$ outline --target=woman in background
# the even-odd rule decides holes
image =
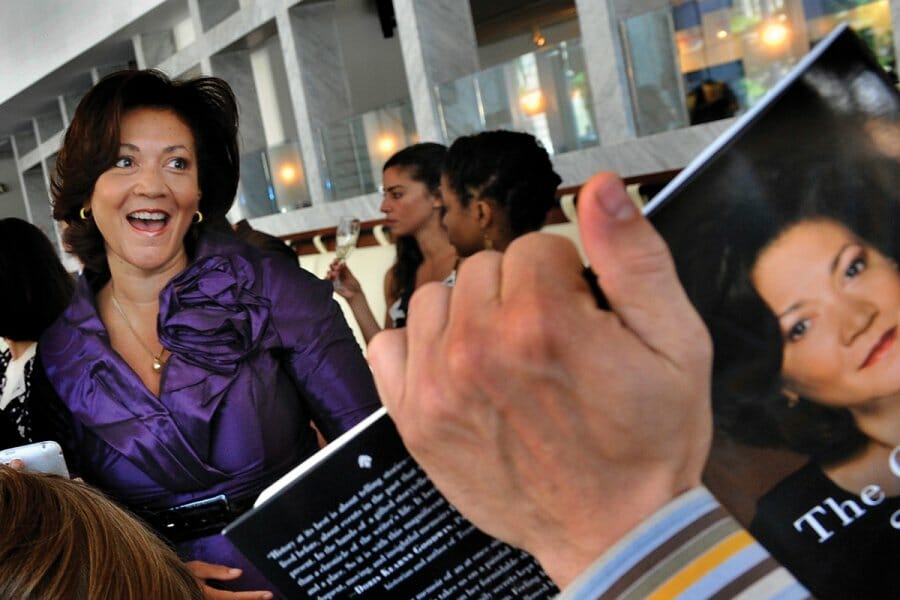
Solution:
[[[219,532],[249,507],[259,492],[319,448],[310,420],[328,441],[342,433],[380,406],[370,371],[332,295],[331,285],[308,274],[286,257],[254,249],[231,235],[206,230],[207,223],[220,223],[234,199],[238,181],[237,105],[226,82],[209,77],[173,82],[157,71],[123,71],[104,78],[80,102],[59,153],[52,185],[55,218],[66,223],[65,241],[85,265],[71,304],[42,338],[41,350],[48,377],[74,417],[71,443],[82,477],[139,515],[173,543],[197,577],[228,589],[256,591],[239,596],[204,587],[209,597],[269,598],[268,583]]]
[[[443,222],[447,229],[450,241],[462,258],[484,249],[504,250],[513,239],[526,233],[539,230],[544,223],[548,212],[557,205],[556,190],[562,180],[554,170],[548,154],[535,137],[526,133],[498,130],[459,138],[450,146],[441,179],[441,191],[445,212]]]
[[[3,533],[0,537],[0,598],[25,598],[33,600],[87,600],[103,598],[127,600],[159,599],[164,600],[198,600],[203,597],[200,586],[176,554],[151,532],[96,490],[82,483],[51,475],[21,472],[0,465],[0,513],[3,517]]]
[[[50,241],[36,226],[17,218],[0,219],[0,291],[0,335],[8,347],[0,353],[0,449],[38,441],[59,440],[67,420],[58,398],[48,381],[37,353],[37,340],[69,303],[74,287],[74,280],[66,271]]]
[[[421,143],[406,148],[393,155],[385,164],[383,170],[383,201],[381,205],[396,245],[398,259],[385,274],[384,290],[387,309],[385,328],[404,327],[410,297],[415,289],[427,282],[438,281],[452,282],[457,262],[456,251],[449,241],[441,222],[441,204],[440,185],[441,168],[447,149],[438,143]],[[348,301],[367,343],[380,329],[358,281],[343,261],[334,260],[325,278],[337,282],[336,292]]]

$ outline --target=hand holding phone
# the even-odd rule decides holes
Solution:
[[[15,459],[22,460],[25,472],[36,472],[56,474],[69,479],[69,474],[62,450],[58,443],[53,441],[44,441],[21,446],[0,450],[0,464],[8,464]]]

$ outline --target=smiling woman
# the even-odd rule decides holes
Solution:
[[[716,350],[713,380],[715,418],[721,431],[735,440],[757,446],[789,450],[808,457],[806,465],[775,484],[759,499],[749,531],[819,597],[882,597],[898,584],[893,562],[900,547],[895,524],[900,508],[900,477],[891,472],[891,457],[900,442],[900,348],[896,341],[900,320],[900,275],[896,262],[900,249],[896,226],[900,218],[900,169],[893,158],[871,156],[854,147],[843,160],[812,161],[806,156],[798,167],[764,165],[756,171],[743,164],[729,173],[715,222],[717,234],[707,233],[710,243],[680,255],[682,273],[700,262],[707,266],[700,276],[685,276],[692,294],[711,332]]]
[[[315,427],[330,441],[379,406],[370,371],[331,293],[331,287],[280,255],[254,250],[226,231],[214,231],[233,201],[238,181],[237,107],[229,85],[215,77],[173,82],[156,71],[125,71],[104,78],[81,101],[60,151],[53,183],[54,217],[66,223],[65,242],[86,266],[71,304],[44,336],[40,348],[50,380],[73,416],[73,437],[66,441],[79,473],[147,521],[175,545],[199,579],[218,580],[216,587],[258,591],[255,597],[268,597],[267,583],[218,532],[252,503],[259,491],[318,449]]]

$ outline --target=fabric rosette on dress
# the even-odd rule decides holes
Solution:
[[[161,342],[171,353],[164,375],[164,386],[168,394],[165,402],[196,451],[203,455],[204,449],[213,446],[211,425],[223,401],[242,402],[245,406],[231,408],[246,413],[246,423],[254,423],[258,418],[254,407],[262,390],[258,384],[261,378],[255,368],[278,370],[278,363],[270,357],[252,362],[247,359],[273,344],[277,335],[270,326],[271,308],[269,300],[260,294],[262,284],[249,261],[236,255],[202,257],[171,281],[161,293],[158,329]],[[244,390],[232,395],[232,390]]]
[[[162,292],[160,299],[159,332],[160,341],[170,352],[186,362],[225,375],[233,374],[238,364],[257,350],[269,324],[271,306],[269,300],[258,295],[256,278],[252,265],[241,256],[212,256],[200,259],[171,281]]]

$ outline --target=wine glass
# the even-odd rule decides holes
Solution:
[[[340,217],[336,230],[336,242],[335,253],[340,262],[344,262],[348,256],[355,247],[357,243],[360,231],[360,220],[356,218],[343,216],[345,217]]]
[[[336,240],[335,253],[340,265],[344,263],[347,257],[356,246],[360,231],[360,221],[358,218],[343,216],[339,220],[336,230]],[[338,278],[333,281],[333,286],[335,290],[341,290],[343,287]]]

